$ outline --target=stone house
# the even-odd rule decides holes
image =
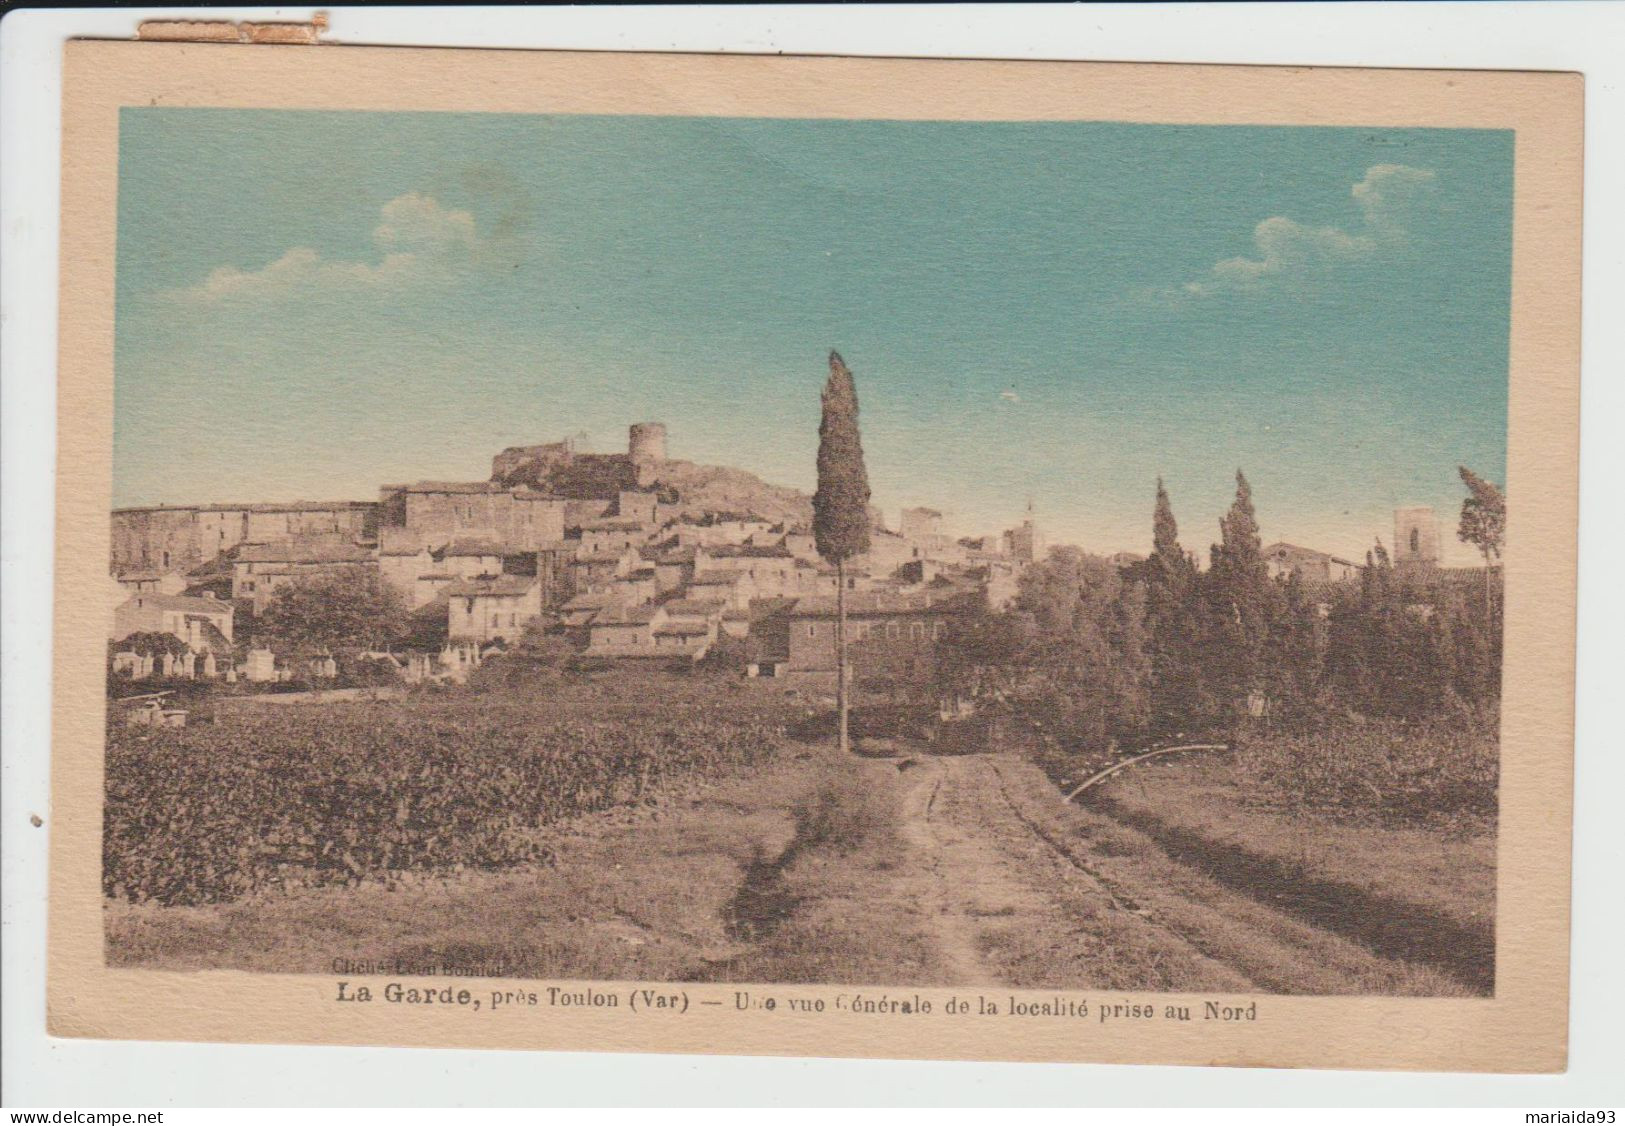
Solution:
[[[663,607],[651,605],[631,606],[609,605],[597,612],[590,621],[588,646],[585,652],[588,657],[617,658],[640,658],[662,656],[655,649],[653,633],[655,625],[665,623],[665,611]]]
[[[433,601],[437,593],[457,577],[438,569],[432,553],[427,547],[393,544],[381,545],[377,556],[381,579],[402,596],[410,608],[416,609]]]
[[[1440,538],[1439,525],[1432,506],[1405,506],[1394,509],[1394,524],[1392,561],[1396,568],[1413,568],[1430,569],[1438,566],[1440,559]]]
[[[763,546],[738,545],[696,549],[695,566],[696,575],[716,571],[742,573],[748,578],[752,597],[793,597],[835,593],[837,577],[834,569],[796,557],[781,545]],[[856,584],[858,575],[850,576]]]
[[[943,515],[940,511],[924,507],[902,509],[899,528],[902,538],[921,543],[943,535]]]
[[[604,593],[619,582],[636,572],[647,569],[647,565],[640,552],[636,548],[626,547],[617,553],[597,556],[578,554],[572,568],[574,590],[578,594]]]
[[[652,632],[655,650],[661,657],[681,656],[696,660],[704,656],[716,639],[719,624],[688,621],[669,620],[654,625]]]
[[[848,652],[855,682],[879,681],[916,686],[929,685],[935,674],[936,646],[957,618],[973,609],[981,595],[957,591],[943,594],[857,593],[846,598]],[[836,664],[836,600],[833,596],[798,599],[782,619],[787,629],[785,675],[834,688]]]
[[[444,588],[444,595],[447,599],[448,625],[447,635],[451,642],[516,641],[528,624],[540,616],[542,610],[540,584],[534,576],[487,575],[459,580]]]
[[[567,501],[532,490],[518,489],[512,491],[512,518],[505,537],[500,523],[494,530],[500,541],[511,550],[529,551],[562,540],[565,534]]]
[[[773,524],[764,520],[740,519],[719,519],[705,522],[681,521],[672,526],[671,532],[680,545],[716,547],[749,545],[764,546],[763,541],[777,545],[778,537],[770,535]]]
[[[1275,542],[1263,549],[1262,554],[1272,578],[1285,577],[1295,574],[1305,583],[1320,584],[1344,581],[1356,577],[1360,569],[1358,565],[1330,554],[1282,542]]]
[[[581,629],[589,626],[599,613],[608,608],[622,606],[620,599],[608,591],[578,594],[559,608],[559,623],[568,629]]]
[[[724,600],[683,598],[669,601],[663,605],[666,620],[670,622],[708,626],[709,640],[713,641],[721,628],[724,617],[731,609]],[[743,611],[733,610],[737,614]]]
[[[655,567],[657,590],[663,594],[682,589],[693,579],[695,568],[696,549],[691,546],[666,546],[659,549],[645,549],[644,559]]]
[[[852,561],[847,568],[849,575],[857,570],[878,576],[888,576],[903,564],[926,557],[927,549],[924,545],[913,542],[898,534],[885,529],[873,528],[870,534],[870,550]]]
[[[234,610],[230,603],[210,597],[197,598],[162,594],[136,594],[115,609],[110,639],[116,642],[138,633],[161,633],[174,636],[196,653],[215,652],[224,654],[231,650]]]
[[[654,525],[645,523],[639,520],[611,517],[587,521],[580,526],[580,539],[579,556],[584,559],[604,557],[615,557],[629,549],[645,543],[656,530]]]
[[[699,658],[713,645],[719,634],[724,607],[721,603],[678,599],[660,605],[608,606],[592,618],[586,655],[590,657],[646,659]]]
[[[143,569],[163,573],[192,570],[243,544],[259,544],[299,538],[328,537],[352,541],[370,539],[377,534],[379,506],[375,502],[343,501],[329,502],[297,501],[278,503],[153,506],[114,509],[111,515],[111,568],[117,573]]]
[[[208,515],[217,515],[223,524],[239,518],[243,523],[242,543],[255,544],[294,539],[327,538],[353,541],[375,538],[377,525],[377,505],[371,502],[347,501],[343,502],[293,502],[286,504],[254,504],[231,508],[205,507],[204,535],[208,530]],[[221,527],[215,538],[229,540],[229,533]]]
[[[430,603],[449,585],[458,579],[505,573],[507,557],[502,546],[486,538],[459,538],[437,547],[429,547],[388,535],[380,545],[378,559],[381,577],[406,598],[413,609]]]
[[[795,557],[814,564],[821,564],[822,560],[817,551],[815,538],[810,531],[795,528],[780,522],[754,534],[744,541],[746,546],[759,547],[779,547]]]
[[[688,597],[703,600],[721,600],[726,606],[738,609],[747,609],[757,592],[748,572],[732,570],[696,571],[686,590]]]
[[[654,567],[644,567],[630,572],[613,580],[609,585],[608,590],[624,605],[635,605],[654,600],[658,593],[657,573]]]
[[[420,481],[412,484],[386,485],[380,489],[379,535],[393,533],[425,547],[467,537],[490,539],[508,551],[535,550],[539,544],[564,538],[567,506],[566,501],[524,486],[511,487],[491,481],[473,482]]]
[[[436,570],[463,578],[500,574],[504,572],[504,548],[490,539],[476,538],[460,538],[452,541],[432,554],[436,565]]]
[[[726,601],[711,599],[682,598],[670,600],[663,605],[669,617],[685,620],[706,621],[718,621],[727,608]]]
[[[314,575],[376,570],[380,565],[373,551],[360,545],[329,540],[303,541],[294,540],[262,545],[249,545],[240,549],[233,563],[232,594],[233,599],[251,601],[255,614],[263,613],[276,590],[294,581]]]

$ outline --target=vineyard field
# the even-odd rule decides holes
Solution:
[[[484,693],[437,698],[222,711],[214,721],[179,729],[109,727],[103,837],[103,891],[116,899],[178,906],[226,902],[269,888],[345,883],[396,873],[434,873],[544,862],[551,857],[541,827],[561,819],[647,800],[670,783],[721,778],[764,761],[783,743],[792,712],[774,701],[658,697],[630,703],[571,699],[544,702]]]

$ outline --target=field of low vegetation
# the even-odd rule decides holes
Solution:
[[[579,683],[541,696],[461,692],[388,701],[221,708],[212,721],[179,729],[110,727],[107,750],[103,890],[116,899],[174,905],[226,902],[265,888],[349,883],[396,874],[499,868],[551,858],[542,827],[562,819],[653,799],[671,787],[722,777],[764,761],[782,744],[791,711],[773,697],[676,688],[636,696]]]
[[[1247,789],[1250,802],[1282,812],[1356,824],[1451,830],[1464,835],[1494,831],[1497,811],[1499,753],[1495,711],[1462,709],[1458,714],[1414,720],[1387,719],[1326,724],[1294,731],[1258,731],[1239,738],[1235,758],[1237,781]]]

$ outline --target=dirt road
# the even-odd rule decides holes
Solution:
[[[1279,886],[1235,887],[1214,878],[1203,865],[1180,862],[1156,839],[1100,810],[1064,805],[1055,787],[1034,766],[1013,756],[981,755],[938,757],[919,754],[905,762],[900,837],[909,850],[895,877],[901,887],[918,887],[926,929],[951,980],[943,984],[1333,993],[1364,992],[1448,994],[1465,993],[1464,983],[1414,957],[1391,957],[1274,901],[1287,898]]]
[[[898,879],[905,884],[918,872],[924,874],[924,914],[931,939],[939,945],[951,986],[1112,985],[1125,988],[1157,963],[1181,962],[1179,977],[1200,988],[1246,988],[1247,979],[1211,964],[1171,929],[1154,925],[1148,912],[1122,897],[1058,838],[1057,825],[1066,814],[1053,787],[1026,764],[989,755],[942,757],[919,755],[908,760],[901,837],[910,850]]]

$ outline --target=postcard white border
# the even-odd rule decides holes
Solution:
[[[200,9],[13,12],[0,26],[0,109],[3,119],[4,400],[0,407],[4,499],[0,690],[4,691],[4,1067],[8,1105],[84,1105],[86,1093],[132,1105],[310,1102],[325,1104],[572,1101],[681,1102],[1145,1103],[1282,1103],[1607,1105],[1621,1094],[1607,1067],[1618,1055],[1624,974],[1615,957],[1625,918],[1617,892],[1625,769],[1608,716],[1625,628],[1625,586],[1612,576],[1625,539],[1617,520],[1617,490],[1625,478],[1625,394],[1625,322],[1604,312],[1625,298],[1625,216],[1604,201],[1625,199],[1625,61],[1607,56],[1625,37],[1625,6],[1572,4],[1107,7],[445,10],[330,10],[332,39],[349,43],[1043,58],[1581,70],[1587,74],[1585,315],[1582,380],[1581,550],[1572,1047],[1569,1074],[1550,1077],[1384,1075],[1084,1065],[1033,1065],[615,1056],[441,1051],[430,1069],[416,1050],[116,1043],[43,1038],[45,840],[49,821],[47,773],[55,344],[56,182],[62,41],[71,36],[124,36],[143,17],[200,15]],[[303,18],[308,9],[209,12],[234,19]]]

